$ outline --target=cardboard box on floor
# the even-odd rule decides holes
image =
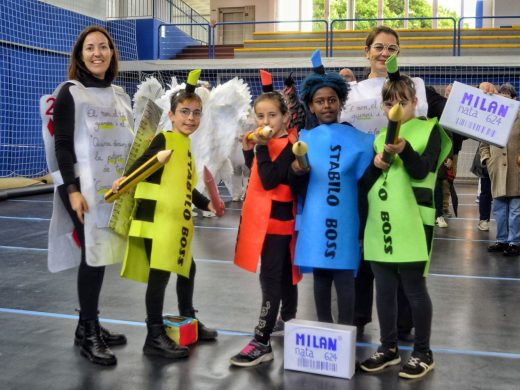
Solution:
[[[284,350],[284,368],[286,369],[312,373],[350,379],[355,373],[356,327],[350,326],[295,319],[285,323]]]

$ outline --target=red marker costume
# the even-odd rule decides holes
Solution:
[[[252,272],[256,272],[266,235],[288,235],[293,236],[294,230],[294,217],[289,220],[282,220],[271,217],[272,202],[293,202],[293,197],[288,184],[281,184],[270,190],[264,189],[258,170],[255,157],[252,164],[250,179],[243,206],[240,228],[238,235],[234,263],[240,267]],[[292,136],[270,140],[267,147],[270,158],[274,163],[287,146],[292,144]],[[298,267],[292,265],[292,280],[295,285],[301,278]],[[291,263],[294,255],[294,240],[291,240]]]

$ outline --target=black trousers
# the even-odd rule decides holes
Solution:
[[[95,267],[90,266],[86,263],[85,246],[84,226],[79,220],[75,211],[71,207],[65,184],[57,187],[57,191],[72,221],[78,237],[81,247],[81,259],[77,276],[77,287],[80,310],[80,319],[85,320],[92,320],[98,318],[98,307],[100,294],[104,277],[105,270],[105,266]],[[79,180],[77,180],[77,185],[79,189]]]
[[[444,181],[447,179],[441,179],[437,178],[435,185],[434,192],[435,218],[439,217],[443,215],[443,189]]]
[[[149,274],[149,279],[145,297],[145,301],[147,314],[147,320],[148,324],[161,324],[163,321],[163,311],[166,288],[170,278],[171,273],[167,271],[151,268]],[[177,280],[176,288],[179,312],[183,316],[195,317],[195,312],[193,305],[194,282],[196,271],[196,265],[193,258],[190,270],[189,278],[178,275]],[[144,239],[147,256],[150,260],[152,245],[152,240],[148,239]]]
[[[338,323],[343,324],[352,325],[354,316],[355,289],[354,288],[354,274],[352,270],[339,270],[314,268],[313,272],[314,280],[314,295],[318,321],[323,322],[333,323],[331,304],[331,291],[333,281],[337,294],[338,316]]]
[[[397,330],[397,298],[400,281],[402,284],[403,290],[409,302],[415,327],[415,335],[414,350],[425,353],[430,350],[430,342],[432,315],[432,303],[426,285],[426,279],[423,275],[426,262],[418,262],[399,264],[372,262],[371,266],[374,273],[376,285],[376,302],[380,326],[381,343],[385,349],[396,347],[398,335]]]
[[[355,303],[354,320],[353,324],[356,326],[364,326],[372,321],[373,300],[374,280],[374,275],[370,263],[362,258],[355,281]],[[413,327],[413,320],[410,305],[403,290],[402,283],[399,281],[397,301],[398,313],[397,320],[398,334],[405,334],[410,333]]]
[[[275,326],[281,302],[281,317],[285,322],[296,317],[298,295],[297,285],[293,285],[292,278],[292,268],[290,248],[290,243],[293,236],[287,235],[277,235],[267,234],[265,238],[262,250],[260,272],[259,278],[262,292],[262,305],[258,324],[255,328],[255,339],[265,344],[269,341],[274,325]]]

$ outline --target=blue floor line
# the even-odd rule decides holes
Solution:
[[[512,359],[520,359],[520,354],[503,352],[487,351],[467,350],[447,348],[432,348],[432,352],[459,355],[487,357],[494,357]],[[0,308],[0,313],[16,314],[21,315],[44,317],[51,318],[68,319],[77,320],[79,316],[65,314],[53,313],[16,309]],[[103,318],[99,318],[101,322],[106,323],[144,327],[146,326],[145,322],[129,321]],[[252,337],[254,333],[219,329],[218,328],[218,333],[222,335],[239,336],[245,336]],[[374,343],[358,342],[355,344],[359,347],[375,349],[380,345]],[[412,350],[412,347],[399,345],[399,350]]]
[[[50,218],[46,218],[28,217],[16,217],[4,216],[0,216],[0,219],[11,220],[19,220],[38,221],[50,221]]]
[[[507,281],[520,282],[520,278],[502,277],[479,276],[471,275],[440,274],[431,273],[428,275],[435,277],[455,278],[468,279],[486,280],[497,281]],[[229,264],[233,264],[232,260],[210,259],[204,259],[196,258],[195,261],[202,263],[210,263]],[[47,252],[47,249],[31,248],[18,247],[6,246],[0,246],[0,249],[19,250],[25,250],[43,252]]]
[[[484,280],[503,281],[507,281],[520,282],[520,278],[504,277],[479,276],[470,275],[466,275],[444,274],[440,274],[430,273],[429,276],[440,277],[449,278],[470,279]]]
[[[53,203],[53,201],[51,200],[37,200],[19,199],[9,199],[6,201],[11,202],[19,202],[36,203]]]
[[[42,252],[46,252],[49,250],[46,248],[34,248],[24,247],[8,246],[0,245],[0,249],[14,250],[21,251],[31,251]]]

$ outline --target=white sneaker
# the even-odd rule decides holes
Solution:
[[[485,220],[480,220],[477,226],[479,230],[484,231],[489,231],[489,221]]]
[[[210,211],[202,211],[202,213],[203,217],[210,218],[215,217],[216,215],[216,214]]]
[[[445,220],[443,216],[440,216],[436,218],[436,225],[440,228],[447,228],[448,226],[448,225]]]

